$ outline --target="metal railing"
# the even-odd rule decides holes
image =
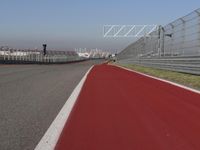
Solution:
[[[86,58],[79,57],[77,53],[74,51],[47,51],[46,55],[44,55],[42,51],[36,50],[24,50],[14,49],[6,47],[0,47],[0,63],[21,63],[26,64],[28,63],[33,64],[31,63],[40,64],[45,64],[64,63],[76,61],[80,61],[85,59]]]
[[[196,74],[200,75],[200,9],[197,9],[189,14],[174,21],[170,23],[163,27],[161,26],[155,31],[151,32],[148,36],[144,36],[142,37],[119,53],[117,57],[119,62],[124,63],[131,63],[160,68],[189,73]]]

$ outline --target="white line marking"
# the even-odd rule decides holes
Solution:
[[[104,37],[108,36],[106,35],[109,34],[109,32],[116,26],[114,25],[112,27],[111,25],[111,29],[110,27],[109,29],[104,35]]]
[[[112,36],[115,37],[125,28],[125,25],[124,25],[121,27],[120,28],[117,32],[118,33],[116,33]]]
[[[133,29],[137,26],[133,25],[131,28],[124,36],[127,37],[129,33],[133,31]]]
[[[145,29],[147,25],[145,25],[135,34],[135,38],[136,37]]]
[[[35,150],[53,150],[55,147],[62,131],[68,118],[73,107],[78,97],[84,83],[90,71],[93,67],[93,65],[87,72],[76,87],[64,105],[57,116],[52,123],[42,138],[38,144],[35,148]]]
[[[159,26],[155,25],[154,26],[147,34],[147,35],[151,35],[149,34],[154,31],[155,30],[157,30],[155,29]]]
[[[200,94],[200,91],[193,89],[183,85],[176,83],[174,83],[174,82],[159,78],[149,75],[143,73],[133,70],[120,66],[116,65],[112,65],[126,70],[142,75],[150,78],[151,78],[164,82],[174,85],[187,90],[194,92],[198,94]]]

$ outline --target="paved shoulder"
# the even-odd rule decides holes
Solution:
[[[128,150],[147,150],[196,150],[200,149],[200,145],[199,141],[200,137],[200,119],[200,95],[198,94],[170,84],[119,68],[114,66],[104,65],[98,65],[93,68],[88,77],[67,122],[59,140],[56,146],[57,150],[67,149],[74,150],[79,150],[83,149],[92,150],[112,150],[110,149],[119,150],[125,149]]]

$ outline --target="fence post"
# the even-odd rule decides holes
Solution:
[[[161,49],[163,57],[165,56],[165,46],[164,48],[165,40],[165,32],[164,27],[161,27],[162,39]]]
[[[162,26],[160,25],[159,24],[158,33],[158,52],[160,58],[161,56],[161,30]]]
[[[184,25],[186,25],[186,21],[182,18],[180,18],[180,19],[182,23],[181,36],[182,34],[181,38],[181,42],[180,49],[182,49],[182,55],[184,55],[184,48],[183,47],[185,46],[183,46],[185,42],[184,43],[185,39],[185,30],[186,26]]]
[[[197,11],[200,9],[194,11],[197,13],[198,17],[198,43],[200,43],[200,11]],[[200,48],[198,51],[198,55],[200,55]]]
[[[171,56],[173,56],[173,45],[174,41],[174,37],[173,35],[171,39],[170,53]],[[174,26],[171,22],[169,25],[171,26],[172,31],[172,35],[174,34]]]

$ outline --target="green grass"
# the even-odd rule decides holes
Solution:
[[[158,69],[147,67],[137,65],[127,64],[115,64],[127,68],[140,72],[153,76],[168,80],[174,82],[190,87],[195,89],[200,90],[200,76],[187,74],[183,73],[176,72],[172,71],[162,70],[163,69]]]

